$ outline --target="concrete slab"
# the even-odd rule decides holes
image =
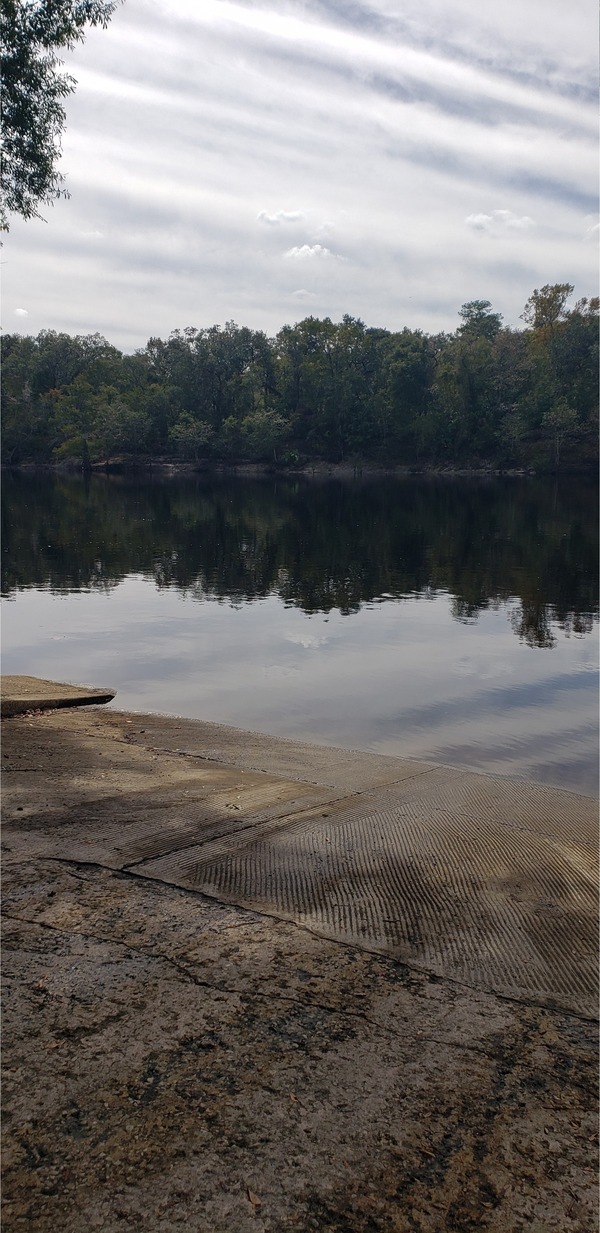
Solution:
[[[151,746],[158,751],[271,773],[285,778],[337,788],[347,794],[380,784],[410,778],[431,772],[433,764],[364,752],[317,745],[245,730],[225,725],[145,714],[131,725],[131,742]]]
[[[153,881],[62,861],[17,860],[5,853],[2,904],[4,927],[2,963],[6,1002],[3,1019],[3,1233],[130,1233],[131,1228],[150,1233],[469,1233],[589,1233],[597,1227],[595,1027],[565,1013],[498,998],[419,973],[393,961],[318,937],[301,928]]]
[[[597,925],[597,868],[591,851],[596,819],[595,803],[543,788],[482,776],[446,777],[434,774],[308,810],[287,820],[265,822],[138,866],[137,872],[302,924],[325,936],[387,954],[410,965],[484,989],[594,1015],[598,1006]],[[575,819],[581,835],[572,833]]]
[[[589,881],[595,844],[594,803],[569,793],[391,759],[359,758],[362,785],[347,751],[322,751],[242,732],[237,753],[233,730],[92,708],[18,715],[3,724],[3,1214],[3,1232],[65,1233],[200,1230],[204,1233],[445,1233],[480,1229],[482,1233],[581,1233],[597,1225],[597,1031],[588,1014]],[[252,897],[259,911],[240,907],[232,898]],[[522,971],[529,963],[535,976],[524,985]],[[183,728],[187,752],[176,752]],[[382,936],[389,953],[374,953]],[[398,961],[402,946],[415,961]]]
[[[43,710],[104,703],[111,701],[116,695],[116,690],[105,690],[56,682],[24,675],[2,675],[0,679],[0,705],[2,717],[8,717],[24,713],[30,710]]]
[[[595,1016],[597,1012],[597,803],[589,798],[540,785],[396,759],[315,747],[239,731],[216,725],[108,712],[62,716],[58,728],[45,723],[45,741],[30,741],[28,763],[12,757],[9,725],[5,740],[4,837],[13,850],[29,856],[93,863],[143,876],[292,921],[337,941],[369,949],[470,986]]]

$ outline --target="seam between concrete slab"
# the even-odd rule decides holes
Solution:
[[[230,831],[224,831],[220,836],[203,839],[198,837],[181,847],[170,848],[161,853],[159,857],[142,857],[135,861],[125,863],[121,868],[130,870],[159,859],[163,859],[173,854],[179,855],[191,849],[229,838],[233,839],[254,830],[260,838],[260,828],[269,827],[269,835],[286,828],[287,823],[291,826],[302,819],[303,815],[308,815],[320,809],[328,809],[345,802],[351,802],[379,792],[383,788],[387,789],[399,784],[404,785],[414,778],[422,778],[421,773],[400,780],[388,782],[339,796],[325,802],[302,806],[294,811],[264,819],[256,819],[243,826]],[[320,787],[324,785],[316,784],[311,786]],[[281,822],[280,826],[271,825]],[[323,813],[323,817],[329,816]]]
[[[259,765],[241,767],[237,761],[184,749],[171,749],[149,744],[145,745],[136,741],[136,746],[141,747],[153,752],[170,756],[186,757],[266,774],[277,776],[277,772],[270,771]],[[411,762],[416,763],[420,760],[410,758],[402,759],[389,755],[378,754],[371,751],[351,750],[323,745],[305,744],[274,736],[268,738],[276,744],[298,746],[303,749],[323,751],[333,754],[340,754],[347,758],[354,754],[367,758],[383,758],[392,762]],[[424,764],[422,770],[414,771],[402,778],[407,780],[439,769],[455,770],[458,775],[469,773],[462,768],[456,768],[437,763]],[[239,729],[240,734],[254,735],[247,730]],[[313,782],[295,777],[294,782]],[[385,780],[385,784],[398,781],[395,780]]]
[[[296,810],[264,819],[255,819],[240,827],[229,831],[225,830],[221,835],[208,838],[196,837],[190,842],[181,847],[170,848],[161,853],[159,857],[154,856],[150,857],[146,856],[134,861],[125,863],[122,868],[128,871],[155,860],[165,858],[172,854],[181,854],[192,848],[200,847],[229,838],[233,839],[252,831],[266,826],[270,828],[269,833],[273,833],[295,823],[305,815],[320,809],[329,809],[344,801],[350,801],[367,794],[359,791],[334,798],[325,802],[302,806]]]
[[[383,781],[370,787],[389,787],[423,777],[437,771],[446,771],[462,779],[475,777],[497,781],[501,784],[508,782],[518,785],[533,786],[549,792],[594,802],[600,811],[600,801],[595,793],[587,793],[549,783],[539,782],[527,778],[483,769],[437,762],[433,763],[422,763],[423,770],[414,770],[408,775]],[[161,755],[182,757],[272,776],[285,778],[285,773],[266,769],[262,765],[246,764],[190,750],[165,748],[136,741],[134,746]],[[305,749],[323,751],[347,757],[354,754],[367,758],[385,759],[389,761],[419,763],[419,758],[400,758],[395,755],[383,754],[372,751],[350,749],[292,741],[286,738],[260,733],[260,737],[266,737],[277,744],[288,745]],[[316,787],[329,786],[318,781],[294,775],[288,781],[309,784]],[[249,730],[231,728],[230,731],[246,735],[254,735]],[[199,720],[190,722],[209,723]]]
[[[492,772],[475,767],[425,761],[416,757],[407,757],[370,750],[342,747],[276,735],[212,721],[174,714],[166,714],[155,711],[124,711],[116,708],[109,711],[110,715],[128,717],[133,716],[139,722],[148,719],[194,725],[217,733],[224,732],[232,735],[253,737],[262,742],[271,741],[283,747],[291,747],[301,750],[323,751],[348,757],[353,755],[399,762],[421,763],[427,771],[438,769],[454,771],[460,774],[488,777],[503,781],[510,778],[513,782],[532,783],[526,776],[513,776],[496,771]],[[539,785],[550,790],[595,800],[599,798],[594,794],[578,792],[574,789],[548,783]],[[184,750],[163,749],[159,747],[147,745],[148,749],[153,748],[164,754],[180,753],[186,756],[204,758],[208,761],[222,761],[220,759]],[[239,765],[227,761],[226,765]]]

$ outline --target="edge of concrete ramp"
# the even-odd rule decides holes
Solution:
[[[0,680],[0,715],[5,718],[25,713],[30,710],[45,710],[106,703],[113,700],[116,695],[116,690],[95,688],[52,681],[26,675],[1,675]]]

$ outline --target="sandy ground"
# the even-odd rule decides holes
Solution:
[[[52,827],[93,818],[108,789],[124,797],[146,779],[150,801],[157,775],[174,788],[190,774],[186,760],[127,742],[126,717],[92,708],[30,715],[4,720],[3,983],[4,1232],[63,1233],[188,1229],[198,1233],[276,1233],[291,1230],[331,1233],[397,1233],[489,1230],[498,1233],[583,1233],[597,1228],[596,1023],[581,1015],[486,992],[317,935],[301,927],[122,869],[36,847],[44,799],[52,802]]]

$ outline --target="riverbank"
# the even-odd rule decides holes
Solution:
[[[330,1233],[441,1233],[446,1229],[577,1233],[595,1227],[595,1097],[594,892],[589,887],[596,810],[587,797],[405,761],[307,746],[208,724],[87,707],[27,714],[4,720],[4,983],[5,1231],[168,1230],[183,1227],[210,1233],[317,1229]]]
[[[423,477],[442,478],[462,477],[469,478],[513,477],[518,478],[557,473],[551,468],[501,468],[491,464],[468,467],[453,465],[392,465],[378,464],[371,461],[330,463],[320,460],[293,465],[262,462],[210,463],[206,461],[193,462],[161,458],[113,460],[109,463],[95,462],[85,472],[90,475],[135,475],[161,477],[194,476],[238,476],[242,478],[279,477],[319,479],[358,479]],[[17,465],[3,465],[1,470],[26,474],[82,474],[81,462],[65,461],[58,463],[24,463]],[[560,475],[583,474],[596,474],[597,468],[593,465],[565,468],[560,471]]]

